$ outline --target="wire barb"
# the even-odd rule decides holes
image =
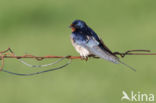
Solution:
[[[123,53],[119,52],[115,52],[112,54],[116,55],[120,55],[122,58],[126,56],[127,55],[156,55],[156,53],[138,53],[139,52],[152,52],[149,50],[127,50],[127,51]],[[135,53],[136,51],[137,53]]]

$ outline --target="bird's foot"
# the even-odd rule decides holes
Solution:
[[[84,56],[81,56],[81,60],[83,60],[88,61],[88,57]]]

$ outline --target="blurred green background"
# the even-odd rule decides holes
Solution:
[[[31,54],[43,56],[48,55],[60,55],[64,56],[69,55],[79,55],[72,46],[69,39],[71,31],[68,27],[74,19],[79,19],[84,20],[102,38],[107,46],[113,51],[118,51],[123,52],[129,49],[149,49],[156,53],[156,46],[155,48],[156,40],[156,0],[80,0],[64,0],[60,1],[56,0],[0,0],[0,50],[3,50],[9,47],[11,47],[17,55]],[[142,93],[152,93],[156,95],[156,80],[155,82],[156,74],[156,56],[127,56],[121,60],[137,69],[136,73],[121,65],[118,65],[102,60],[91,59],[87,62],[79,60],[73,60],[72,64],[61,70],[34,76],[26,77],[14,76],[0,71],[0,103],[121,103],[122,91],[124,90],[129,93],[133,90],[137,93],[139,91]],[[6,59],[5,64],[5,69],[16,72],[26,73],[43,70],[43,68],[39,69],[29,68],[14,59]],[[27,60],[27,62],[37,64],[42,64],[54,61],[53,59],[44,61],[39,63],[34,60]]]

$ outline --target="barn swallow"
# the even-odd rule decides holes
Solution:
[[[135,69],[121,61],[119,59],[104,43],[101,38],[99,38],[97,34],[83,21],[81,20],[75,20],[75,22],[74,20],[70,26],[71,30],[72,28],[72,33],[70,38],[71,38],[72,45],[74,46],[76,50],[80,55],[83,59],[87,59],[89,57],[98,57],[114,63],[116,64],[120,64],[120,63],[126,66],[134,71],[136,71]]]

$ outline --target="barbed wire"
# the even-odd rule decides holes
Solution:
[[[9,48],[5,50],[0,52],[1,67],[0,68],[1,71],[14,75],[27,76],[35,75],[48,72],[51,71],[52,71],[64,68],[65,67],[71,63],[72,59],[70,59],[70,56],[63,56],[65,57],[61,56],[53,56],[56,58],[60,58],[60,59],[54,62],[48,64],[40,65],[33,65],[28,63],[23,60],[20,59],[25,58],[34,58],[38,61],[40,61],[46,58],[52,58],[48,56],[44,57],[39,57],[31,55],[17,56],[15,54],[12,50],[13,49]],[[25,74],[26,73],[17,73],[13,72],[3,69],[4,65],[4,58],[15,58],[20,62],[26,65],[26,66],[34,68],[34,67],[36,68],[45,67],[49,66],[54,65],[62,61],[63,61],[63,60],[68,58],[69,60],[69,61],[61,66],[54,68],[49,69],[37,72]],[[73,57],[76,58],[78,57]]]
[[[71,63],[72,61],[72,59],[82,59],[82,57],[80,56],[36,56],[28,54],[23,56],[16,56],[14,52],[13,52],[11,48],[9,48],[5,50],[0,52],[0,57],[1,63],[0,70],[7,73],[15,75],[26,76],[36,75],[38,74],[45,73],[47,72],[56,70],[61,69],[65,67]],[[21,73],[10,72],[10,71],[4,69],[4,59],[6,59],[7,58],[14,58],[16,59],[23,64],[29,67],[36,68],[45,67],[52,66],[64,60],[65,59],[69,59],[69,61],[61,66],[54,68],[49,69],[37,72],[27,74]],[[113,55],[118,55],[122,57],[123,58],[127,55],[156,55],[156,53],[148,53],[152,51],[148,50],[127,50],[127,51],[122,53],[118,52],[114,52]],[[44,59],[49,59],[54,58],[58,59],[57,61],[46,64],[40,65],[33,65],[28,63],[23,60],[20,60],[24,58],[25,58],[36,59],[38,61],[42,61]],[[98,57],[93,57],[96,58]],[[87,58],[86,60],[88,60]]]

